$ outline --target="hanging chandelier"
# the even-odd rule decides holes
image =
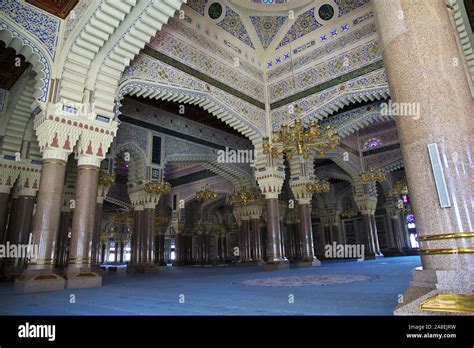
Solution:
[[[305,158],[309,158],[312,151],[316,151],[322,156],[327,150],[335,150],[340,142],[339,134],[333,130],[330,126],[326,126],[323,130],[315,121],[311,121],[308,126],[303,123],[301,119],[301,106],[295,105],[296,114],[296,118],[293,124],[290,125],[282,124],[279,130],[274,130],[271,144],[268,136],[263,138],[263,153],[278,156],[284,153],[289,160],[296,154]]]
[[[263,203],[264,199],[260,192],[256,189],[248,189],[244,186],[241,190],[237,191],[235,189],[233,193],[226,197],[226,204],[237,206],[243,206],[253,204]]]
[[[341,217],[346,218],[351,218],[357,216],[357,211],[350,207],[346,207],[341,213]]]
[[[166,182],[151,181],[146,183],[145,184],[145,191],[148,193],[169,193],[171,190],[171,186],[170,184]]]
[[[318,180],[318,179],[311,183],[307,183],[306,186],[307,191],[311,193],[322,193],[329,192],[330,190],[330,185],[329,181],[325,179],[323,180]]]
[[[101,186],[110,187],[115,181],[116,175],[113,173],[108,173],[105,171],[101,171],[99,174],[99,185]]]
[[[389,196],[393,198],[397,198],[404,195],[408,195],[408,189],[407,184],[405,180],[403,180],[395,183],[393,187],[389,192]]]
[[[371,182],[382,181],[386,179],[385,173],[380,168],[376,173],[374,169],[371,167],[368,172],[363,172],[359,174],[360,180],[361,178],[362,183],[367,184]]]
[[[326,207],[317,207],[313,209],[313,212],[318,216],[324,216],[329,214],[329,209]]]
[[[169,220],[167,214],[162,212],[155,214],[155,224],[160,225],[164,225],[168,224]]]
[[[218,193],[215,191],[209,188],[210,187],[206,184],[205,188],[204,188],[201,190],[196,192],[196,199],[200,201],[205,201],[214,200],[218,197]]]

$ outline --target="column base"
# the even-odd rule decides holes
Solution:
[[[22,293],[44,292],[49,291],[55,291],[64,290],[66,281],[63,277],[60,276],[50,269],[42,270],[38,270],[34,269],[32,270],[26,270],[15,280],[14,284],[14,288],[15,292]]]
[[[367,260],[372,260],[376,259],[377,255],[374,253],[365,253],[364,256],[364,261]]]
[[[304,267],[319,267],[321,266],[321,262],[319,260],[315,259],[316,260],[298,260],[294,262],[294,264],[295,266],[303,268]]]
[[[74,289],[89,288],[98,287],[102,286],[102,277],[98,274],[92,271],[90,267],[82,268],[76,269],[66,270],[66,280],[65,289]]]
[[[263,268],[263,270],[268,271],[288,270],[289,270],[290,266],[290,263],[286,260],[284,261],[272,262],[268,262],[264,263]]]
[[[453,311],[453,307],[459,307],[459,305],[451,306],[447,303],[442,303],[440,307],[436,310],[431,310],[421,309],[421,305],[424,301],[429,300],[433,301],[433,297],[438,294],[461,295],[472,295],[474,292],[474,284],[468,280],[474,278],[474,271],[467,271],[423,270],[420,266],[412,271],[413,279],[403,296],[403,303],[398,305],[394,311],[394,315],[473,315],[474,311],[471,306],[468,312],[458,312],[457,308]]]

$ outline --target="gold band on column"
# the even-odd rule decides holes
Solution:
[[[435,249],[420,249],[420,254],[423,255],[439,255],[460,254],[467,254],[474,253],[474,247],[461,247],[459,248],[455,248]]]
[[[451,233],[441,234],[437,234],[417,237],[417,240],[423,242],[427,241],[440,240],[453,239],[474,238],[474,232],[453,232]]]
[[[420,310],[431,311],[453,312],[464,313],[474,313],[474,295],[470,294],[463,294],[441,293],[433,296],[425,300],[420,303]]]

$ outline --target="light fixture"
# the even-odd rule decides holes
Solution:
[[[226,197],[226,204],[237,206],[246,206],[246,205],[262,203],[264,202],[264,198],[261,194],[257,189],[248,189],[244,186],[241,190],[234,190],[233,193]]]
[[[380,168],[376,173],[374,169],[375,168],[370,167],[368,172],[361,172],[359,175],[361,180],[363,184],[367,184],[371,182],[382,181],[386,179],[385,173]]]
[[[340,142],[339,135],[330,126],[326,126],[323,130],[315,121],[311,121],[307,127],[301,120],[301,107],[297,104],[294,108],[296,112],[296,118],[293,124],[290,125],[282,124],[279,130],[274,130],[271,144],[268,136],[263,138],[263,154],[272,154],[272,156],[278,156],[284,153],[289,160],[296,154],[305,158],[309,158],[311,151],[317,151],[321,156],[328,150],[335,150]],[[290,115],[292,109],[290,105]]]
[[[309,183],[306,184],[306,188],[308,192],[313,193],[322,193],[329,192],[330,190],[330,185],[329,181],[325,179],[323,180],[318,180],[318,179],[313,182]]]
[[[271,143],[269,137],[263,137],[263,153],[267,155],[270,154],[273,158],[285,154],[288,160],[296,154],[305,158],[309,158],[311,151],[317,151],[321,156],[329,149],[335,150],[340,142],[339,135],[329,125],[323,129],[315,121],[311,121],[307,126],[302,122],[301,115],[302,107],[298,104],[294,105],[290,103],[289,108],[289,115],[296,114],[296,118],[292,124],[288,126],[286,123],[280,124],[280,129],[272,131],[272,136]],[[293,94],[296,94],[296,81],[294,68],[293,55],[290,56],[291,61],[293,84]],[[290,41],[289,47],[291,53],[291,42]]]
[[[317,216],[321,216],[328,215],[329,213],[329,209],[326,207],[317,207],[313,209],[313,211]]]
[[[169,193],[171,190],[171,186],[170,184],[166,182],[151,181],[146,183],[145,184],[145,191],[148,193]]]
[[[108,173],[104,171],[101,171],[99,174],[99,185],[101,186],[110,187],[115,181],[116,175],[112,173]]]
[[[205,201],[214,200],[218,197],[218,193],[215,191],[209,188],[210,187],[206,184],[205,188],[204,188],[201,190],[196,192],[196,199],[200,201]]]
[[[346,207],[341,213],[341,217],[346,218],[351,218],[357,216],[357,211],[350,207]]]

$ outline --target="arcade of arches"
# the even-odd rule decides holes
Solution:
[[[140,272],[159,281],[161,272],[174,268],[246,267],[269,278],[303,269],[316,275],[337,258],[344,258],[352,270],[364,264],[418,258],[420,266],[412,270],[403,301],[394,309],[396,314],[453,313],[453,307],[472,314],[474,286],[474,193],[473,134],[474,59],[473,10],[468,0],[309,0],[265,2],[256,0],[81,0],[53,1],[7,0],[0,2],[0,242],[3,254],[0,263],[1,284],[22,293],[82,288],[99,288],[118,273],[124,272],[124,281]],[[283,136],[280,130],[297,129],[301,120],[304,132],[319,133],[318,141]],[[335,131],[337,146],[321,148],[329,129]],[[21,246],[30,246],[28,255],[20,254]],[[277,142],[286,143],[280,151]]]

